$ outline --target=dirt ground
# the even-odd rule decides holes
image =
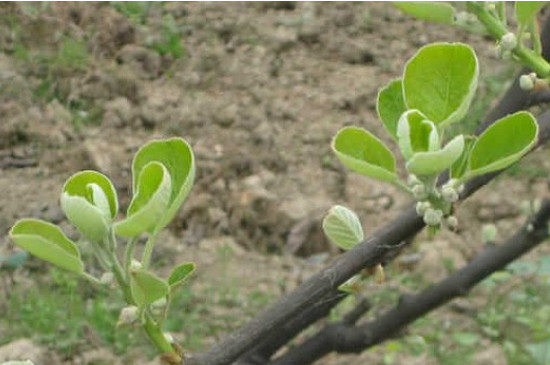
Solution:
[[[326,210],[336,203],[348,205],[360,215],[367,234],[397,215],[410,199],[392,187],[347,172],[330,152],[330,140],[337,130],[347,125],[364,126],[392,145],[376,116],[375,102],[378,89],[401,74],[404,63],[422,45],[437,41],[462,41],[474,46],[480,60],[482,81],[509,72],[509,67],[494,58],[494,42],[454,29],[413,20],[386,3],[265,3],[168,3],[151,6],[142,22],[129,18],[107,3],[0,4],[0,157],[0,229],[2,245],[7,243],[6,233],[17,218],[32,216],[59,223],[69,235],[74,235],[58,206],[58,197],[65,178],[82,169],[96,169],[112,177],[125,210],[128,203],[131,155],[145,142],[158,137],[181,136],[191,144],[196,154],[198,175],[190,197],[157,247],[156,257],[196,261],[199,268],[192,285],[200,290],[202,284],[219,276],[217,249],[227,243],[236,254],[224,267],[246,291],[252,288],[278,295],[290,289],[337,254],[322,235],[319,222]],[[444,233],[430,243],[425,236],[413,251],[422,254],[416,269],[434,279],[443,275],[442,257],[452,256],[458,266],[479,249],[480,225],[494,220],[503,239],[522,221],[518,207],[523,200],[548,195],[548,176],[526,176],[503,177],[462,205],[458,213],[462,228],[459,234]],[[182,39],[183,55],[163,54],[150,45],[165,36],[167,21],[174,22]],[[331,357],[319,365],[382,363],[380,350],[359,356]],[[85,44],[85,58],[67,61],[59,50],[68,38]],[[528,158],[527,165],[548,171],[547,150]],[[480,82],[479,100],[490,92],[486,83]]]

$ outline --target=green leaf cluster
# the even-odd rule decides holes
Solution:
[[[161,278],[148,269],[150,258],[158,232],[167,226],[174,217],[191,189],[195,174],[195,165],[193,153],[186,141],[179,137],[148,142],[135,155],[132,166],[133,184],[133,195],[125,217],[117,221],[119,206],[115,188],[109,178],[97,171],[82,171],[70,176],[63,187],[60,199],[61,206],[68,219],[89,243],[98,262],[107,273],[114,276],[128,303],[138,308],[141,320],[148,335],[162,353],[169,351],[175,352],[162,333],[160,327],[166,316],[165,309],[157,319],[151,311],[151,304],[163,299],[167,309],[172,293],[195,271],[195,264],[187,262],[178,265],[168,279]],[[86,272],[78,245],[66,236],[60,228],[42,220],[26,218],[18,221],[10,231],[10,236],[15,244],[32,254],[58,267],[79,275],[99,285],[110,285],[109,280],[98,279]],[[137,238],[145,233],[148,238],[141,262],[135,260],[133,251]],[[125,257],[123,263],[117,256],[117,236],[127,239]]]
[[[377,112],[382,124],[401,152],[409,178],[408,184],[399,178],[396,167],[396,158],[390,149],[376,136],[366,129],[352,126],[341,129],[332,140],[332,148],[339,160],[350,169],[360,174],[382,181],[391,183],[413,194],[423,205],[416,208],[423,215],[428,225],[439,225],[452,211],[452,204],[457,200],[458,191],[465,182],[474,177],[506,168],[526,154],[536,143],[538,136],[538,126],[534,117],[529,112],[518,112],[498,120],[478,137],[463,135],[450,135],[448,126],[463,120],[474,97],[478,82],[479,66],[474,50],[468,45],[460,43],[435,43],[423,47],[406,63],[402,78],[394,80],[380,90],[377,100]],[[437,177],[446,170],[450,170],[452,181],[441,189],[436,186]],[[332,221],[337,218],[332,210],[327,217]],[[452,218],[448,224],[456,228],[456,219]],[[427,3],[412,6],[426,7]],[[344,247],[350,243],[343,240]]]

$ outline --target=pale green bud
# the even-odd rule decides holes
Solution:
[[[152,307],[155,308],[162,308],[166,306],[167,305],[167,301],[166,297],[162,297],[151,304]]]
[[[444,200],[449,203],[453,203],[459,200],[459,196],[457,191],[454,187],[450,186],[444,186],[441,191],[441,194]]]
[[[416,185],[421,185],[422,183],[415,174],[410,174],[407,179],[407,183],[410,187],[414,187]]]
[[[134,271],[138,270],[142,268],[142,264],[138,261],[134,259],[132,259],[130,265],[130,270]]]
[[[445,224],[450,230],[455,231],[458,227],[458,219],[454,216],[450,216],[445,219]]]
[[[105,285],[111,285],[113,284],[115,280],[114,275],[112,272],[107,272],[101,275],[100,282]]]
[[[162,334],[164,335],[164,337],[168,343],[173,344],[175,341],[173,337],[170,333],[166,332]]]
[[[508,51],[510,51],[516,48],[517,44],[518,44],[516,35],[511,32],[507,33],[501,37],[500,41],[500,45],[503,52]]]
[[[431,208],[431,204],[427,201],[422,201],[424,202],[417,202],[416,207],[416,211],[418,215],[422,216],[425,214],[427,210]]]
[[[118,319],[117,326],[123,325],[127,325],[135,323],[138,320],[139,316],[139,308],[136,306],[126,306],[128,307],[124,307],[121,311]]]
[[[443,212],[441,210],[437,209],[429,208],[425,213],[423,217],[424,222],[428,225],[431,226],[438,226],[441,222],[443,216]]]
[[[427,193],[424,185],[416,185],[412,188],[412,192],[415,199],[420,201],[428,198],[428,194]]]
[[[482,227],[482,240],[484,244],[490,243],[495,241],[497,230],[496,226],[493,224],[487,224]]]
[[[535,84],[532,79],[529,75],[521,75],[519,79],[519,85],[521,89],[525,91],[529,91],[533,89]]]

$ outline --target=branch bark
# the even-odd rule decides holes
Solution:
[[[532,249],[549,237],[550,201],[546,199],[539,210],[533,218],[504,243],[489,245],[468,264],[445,279],[433,285],[416,295],[404,296],[395,307],[374,320],[358,326],[350,325],[344,321],[327,325],[316,335],[268,364],[269,365],[285,365],[308,364],[320,358],[333,351],[340,353],[357,353],[382,342],[396,334],[399,330],[438,307],[455,298],[467,294],[471,288],[498,270],[504,269],[507,265]]]

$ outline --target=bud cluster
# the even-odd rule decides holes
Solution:
[[[464,189],[463,185],[458,185],[457,179],[452,179],[442,186],[440,190],[436,189],[430,193],[428,188],[415,175],[409,175],[408,180],[408,184],[415,199],[417,200],[416,209],[417,214],[423,217],[425,224],[437,227],[442,224],[451,230],[456,230],[458,226],[458,219],[454,216],[445,216],[444,207],[458,201],[460,192]],[[442,202],[436,203],[433,202]]]
[[[512,51],[518,46],[518,41],[516,36],[513,32],[508,32],[501,37],[498,43],[497,48],[497,57],[504,59],[510,59],[512,55]]]
[[[527,91],[536,91],[545,90],[549,88],[548,81],[545,79],[541,79],[537,77],[536,73],[532,73],[521,75],[519,79],[519,85],[522,90]]]

